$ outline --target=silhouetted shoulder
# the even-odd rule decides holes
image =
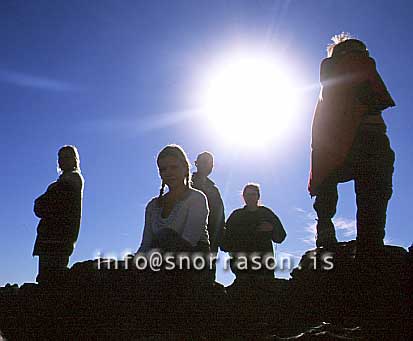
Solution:
[[[275,215],[275,213],[269,208],[265,206],[259,206],[259,207],[261,210],[267,212],[265,213],[269,213]]]
[[[231,221],[230,220],[234,219],[234,217],[238,217],[244,213],[245,211],[245,209],[243,208],[239,208],[237,209],[236,209],[232,212],[231,213],[227,221],[227,223]]]
[[[320,69],[323,70],[324,68],[328,68],[331,64],[332,62],[332,58],[325,58],[321,61],[320,65]]]
[[[231,214],[231,215],[234,214],[238,214],[245,211],[245,208],[237,208],[239,209],[235,209]]]
[[[326,58],[324,59],[323,59],[320,65],[320,82],[324,85],[328,85],[324,83],[324,82],[329,80],[332,76],[332,75],[334,68],[334,62],[332,58]]]
[[[158,202],[159,198],[157,197],[153,197],[146,205],[146,210],[151,209],[155,207],[158,207]]]
[[[221,195],[219,189],[214,182],[211,181],[212,185],[211,186],[211,191],[213,192],[214,196],[220,199],[221,199]]]
[[[68,185],[77,190],[82,190],[84,182],[84,179],[82,175],[77,171],[74,171],[70,172],[65,172],[60,176],[59,181],[64,184]]]
[[[191,200],[196,200],[205,201],[206,203],[207,199],[204,193],[201,191],[194,188],[190,188],[188,198],[191,198]]]

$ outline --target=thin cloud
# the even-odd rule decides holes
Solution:
[[[312,220],[312,221],[316,220],[317,216],[314,212],[310,212],[306,214],[307,219]]]
[[[313,248],[315,245],[315,239],[313,238],[302,238],[301,241],[308,245],[311,245]]]
[[[72,91],[76,89],[68,83],[51,79],[44,77],[35,76],[13,71],[7,70],[0,70],[0,81],[8,83],[19,86],[60,92],[61,91]]]
[[[141,129],[145,131],[151,131],[157,129],[175,125],[183,121],[187,120],[196,116],[200,115],[200,110],[183,110],[181,111],[170,112],[159,114],[154,116],[152,115],[148,115],[140,120]],[[156,117],[156,119],[153,118]]]
[[[304,216],[306,220],[306,224],[304,229],[307,234],[304,238],[300,239],[306,244],[314,246],[315,242],[316,230],[317,220],[316,222],[317,215],[313,212],[307,212],[300,208],[295,208],[296,211],[300,213]],[[333,221],[337,234],[341,235],[347,238],[355,239],[357,230],[356,225],[356,219],[349,219],[341,217],[336,217]]]
[[[298,207],[295,207],[294,210],[299,213],[303,213],[303,214],[307,212],[303,209]]]
[[[296,254],[291,252],[280,251],[277,253],[277,257],[289,257],[300,260],[302,256],[302,254],[301,252],[297,252],[299,255]]]
[[[294,207],[293,209],[300,214],[306,219],[313,220],[315,220],[317,217],[315,213],[316,212],[310,211],[312,212],[308,212],[304,209],[299,207]]]
[[[277,1],[273,2],[272,15],[273,13],[273,19],[269,24],[268,28],[267,29],[267,38],[270,42],[273,38],[273,37],[278,35],[279,34],[279,30],[284,21],[285,21],[291,0],[286,0],[288,1],[282,2]]]
[[[119,130],[124,133],[126,132],[133,135],[140,134],[176,125],[184,121],[192,119],[200,114],[200,111],[196,110],[192,110],[188,110],[176,111],[172,112],[156,113],[151,114],[145,113],[137,113],[132,116],[114,119],[112,118],[96,121],[90,121],[85,124],[85,128],[91,128],[96,129],[96,127],[104,131],[115,131]]]
[[[305,228],[305,231],[311,233],[313,235],[315,235],[316,231],[316,224],[318,223],[314,222],[311,222],[313,223],[308,223]]]
[[[355,238],[356,236],[356,220],[352,220],[340,217],[333,220],[334,222],[335,227],[337,231],[341,231],[345,237],[350,237]]]
[[[315,244],[316,226],[317,223],[312,219],[312,222],[307,224],[305,227],[305,231],[307,232],[307,236],[301,239],[304,243],[309,245],[314,246]]]
[[[304,243],[313,247],[315,246],[316,223],[316,216],[314,212],[309,212],[304,209],[300,207],[294,207],[294,210],[300,214],[302,219],[304,222],[304,232],[307,234],[303,237],[299,239]]]

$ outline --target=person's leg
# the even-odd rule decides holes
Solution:
[[[39,272],[36,281],[40,284],[55,284],[61,280],[62,280],[67,270],[67,266],[69,261],[69,256],[65,255],[54,255],[46,254],[39,256]]]
[[[56,255],[53,259],[53,264],[55,277],[55,281],[59,283],[60,283],[64,282],[65,278],[65,276],[68,270],[69,256],[65,255]]]
[[[237,253],[231,253],[230,251],[229,256],[230,256],[229,261],[230,268],[232,272],[236,277],[237,279],[240,277],[242,277],[243,273],[245,276],[245,270],[240,270],[240,260],[238,257]]]
[[[211,227],[212,226],[208,226],[208,232],[210,239],[210,252],[208,258],[209,261],[210,259],[208,271],[209,271],[209,276],[213,283],[214,281],[215,283],[216,275],[216,263],[218,251],[218,239],[216,233]]]
[[[217,252],[215,252],[211,251],[206,257],[208,265],[208,269],[209,277],[212,282],[215,282],[216,278],[216,266],[217,256]]]
[[[334,225],[333,224],[332,219],[336,212],[336,207],[338,199],[337,183],[333,181],[326,181],[321,187],[319,192],[316,196],[315,201],[313,206],[317,214],[316,237],[316,246],[319,247],[323,246],[328,247],[333,245],[337,243]]]
[[[199,280],[201,281],[200,285],[209,285],[215,282],[215,275],[216,265],[215,267],[216,259],[215,260],[216,254],[210,251],[210,247],[209,243],[205,242],[198,242],[197,246],[194,249],[192,254],[193,258],[194,264],[193,264],[195,272],[194,273]]]
[[[377,135],[370,134],[363,137],[361,153],[356,166],[355,188],[357,200],[357,251],[360,256],[363,253],[374,254],[382,249],[384,244],[385,229],[387,205],[392,193],[392,176],[394,168],[394,153],[391,149],[387,136],[385,134]]]
[[[50,257],[47,255],[39,255],[38,258],[38,274],[36,278],[36,282],[39,284],[45,284],[49,281],[50,275]]]

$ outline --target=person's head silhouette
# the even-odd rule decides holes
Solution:
[[[243,197],[248,209],[255,209],[258,207],[258,203],[260,198],[260,188],[258,184],[249,183],[244,187],[243,192]]]
[[[363,55],[369,56],[368,50],[365,44],[360,40],[354,38],[348,33],[342,33],[332,37],[333,43],[327,46],[327,53],[328,57],[332,57],[334,58],[338,57],[352,53],[365,54]]]
[[[62,147],[61,147],[58,152],[58,166],[61,172],[77,170],[79,170],[80,164],[79,154],[77,148],[74,146],[70,145],[66,145]]]
[[[202,176],[208,176],[212,171],[214,165],[213,160],[213,156],[210,152],[206,151],[199,154],[195,162],[195,166],[197,167],[197,173]]]
[[[186,154],[184,150],[178,145],[171,144],[167,146],[162,149],[158,155],[157,159],[157,163],[160,175],[162,182],[160,193],[160,197],[162,197],[164,190],[166,184],[170,190],[174,190],[186,186],[188,189],[190,186],[190,163]]]

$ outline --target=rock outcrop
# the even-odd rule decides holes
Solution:
[[[50,287],[27,283],[20,287],[10,285],[0,289],[0,329],[6,340],[108,339],[169,339],[280,339],[289,337],[293,339],[412,339],[412,252],[396,246],[386,246],[384,252],[373,259],[356,259],[355,254],[356,243],[352,241],[340,244],[328,251],[321,248],[309,251],[302,258],[298,267],[292,271],[290,280],[256,278],[256,276],[236,280],[232,285],[226,288],[218,284],[207,284],[199,280],[197,274],[176,272],[151,272],[134,270],[122,263],[115,270],[110,262],[98,271],[96,260],[77,263],[72,267],[61,285]]]

